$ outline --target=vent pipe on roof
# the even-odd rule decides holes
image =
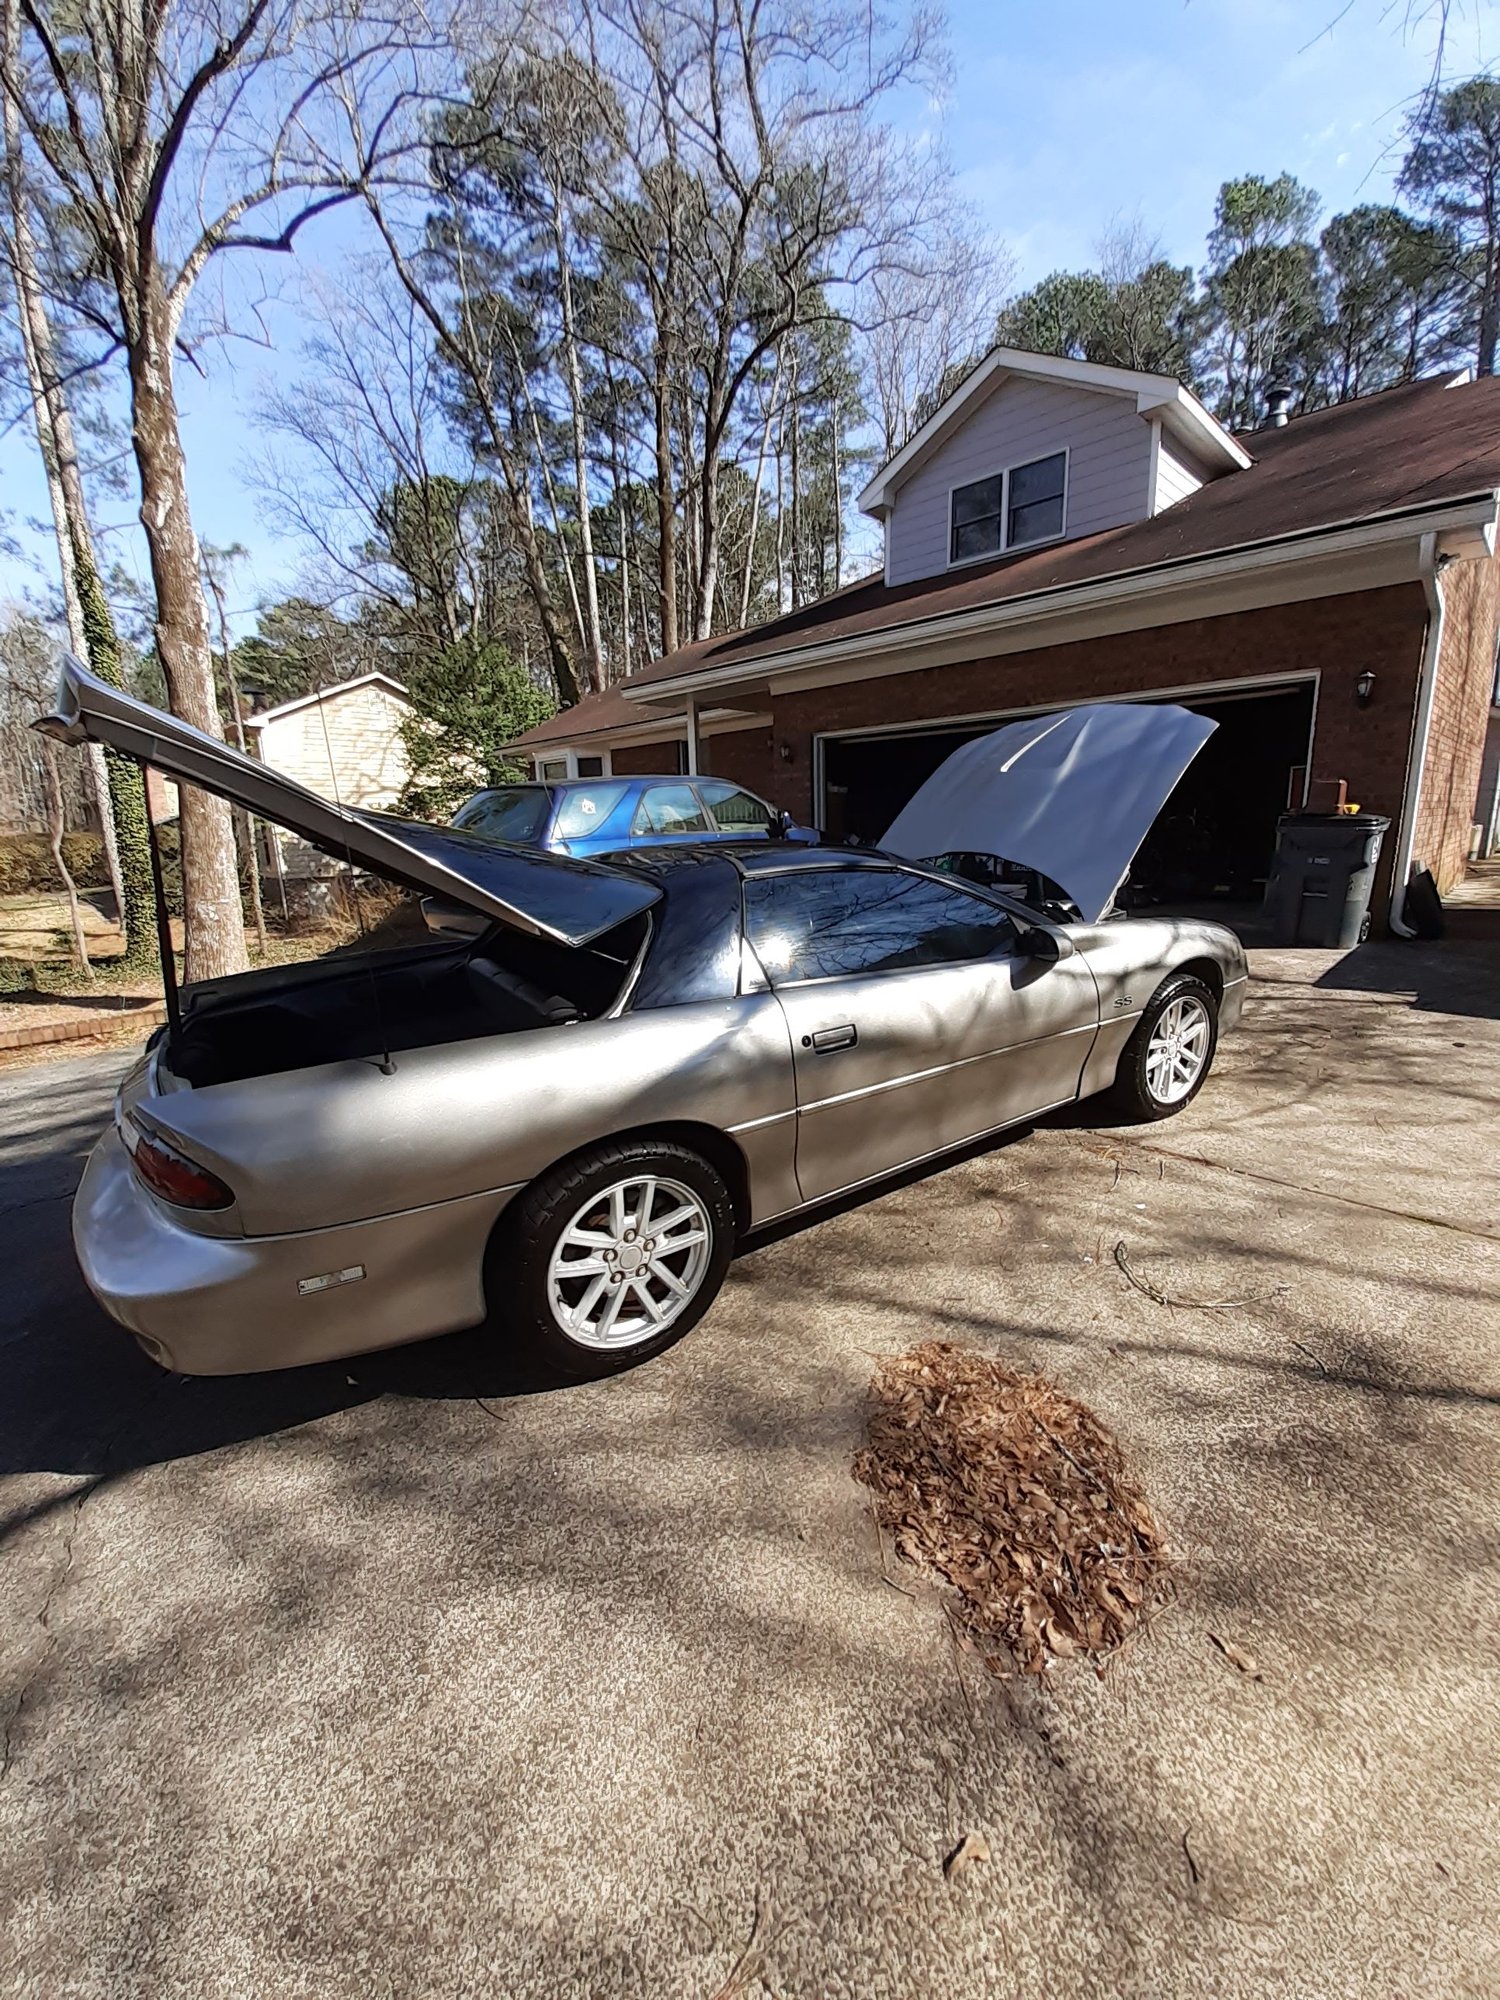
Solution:
[[[1289,422],[1288,413],[1293,394],[1291,385],[1278,381],[1268,385],[1265,393],[1266,401],[1266,427],[1283,427]]]

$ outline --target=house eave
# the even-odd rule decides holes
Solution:
[[[942,664],[944,654],[961,657],[979,641],[996,641],[995,651],[1068,642],[1084,620],[1097,630],[1174,622],[1252,603],[1338,594],[1416,575],[1416,545],[1424,533],[1437,534],[1441,552],[1460,560],[1494,554],[1500,491],[1487,489],[1469,496],[1316,528],[1211,553],[1176,559],[1080,583],[1057,585],[969,610],[942,613],[867,632],[744,659],[649,684],[651,699],[687,699],[715,690],[759,689],[855,664],[866,673],[905,671],[909,665]],[[649,692],[626,690],[627,699],[640,700]]]

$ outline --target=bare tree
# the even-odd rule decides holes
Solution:
[[[930,250],[906,263],[894,263],[874,274],[860,312],[866,328],[863,341],[874,417],[880,433],[882,457],[892,457],[915,428],[919,411],[955,368],[988,348],[999,307],[1014,278],[1014,262],[1004,246],[982,237],[961,213],[933,231]]]
[[[411,142],[402,116],[416,99],[418,58],[434,41],[411,10],[386,14],[353,0],[127,0],[78,6],[70,0],[6,0],[20,10],[22,59],[4,78],[29,146],[50,172],[108,284],[129,380],[132,442],[156,603],[155,636],[174,710],[193,725],[219,736],[211,641],[174,386],[174,367],[193,290],[212,259],[229,249],[290,252],[301,229],[383,170],[394,149]],[[184,788],[181,813],[187,979],[200,979],[240,970],[247,963],[228,807],[194,788]],[[360,101],[366,142],[352,156],[344,145],[350,105]]]
[[[3,107],[7,227],[0,236],[12,279],[34,429],[48,487],[70,645],[107,680],[118,681],[117,641],[102,592],[69,399],[40,269],[31,216],[32,195],[26,180],[20,119],[12,91],[3,89]],[[130,761],[90,744],[88,762],[105,857],[127,961],[144,957],[153,947],[154,932],[144,792],[140,773]],[[8,4],[0,17],[0,63],[9,77],[18,63],[18,16]]]

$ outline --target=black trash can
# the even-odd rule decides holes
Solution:
[[[1390,824],[1388,816],[1364,812],[1352,814],[1288,813],[1279,819],[1277,845],[1265,898],[1265,913],[1271,922],[1273,944],[1349,948],[1368,936],[1370,900],[1383,837]]]

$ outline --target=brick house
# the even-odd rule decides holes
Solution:
[[[689,644],[517,739],[540,776],[695,769],[734,779],[828,830],[875,840],[916,787],[957,743],[1014,716],[1096,699],[1179,700],[1221,725],[1175,795],[1135,871],[1180,896],[1258,894],[1281,811],[1343,788],[1348,801],[1390,815],[1375,912],[1402,928],[1391,884],[1425,863],[1446,891],[1462,874],[1474,840],[1500,608],[1494,550],[1500,483],[1500,381],[1443,375],[1234,437],[1170,377],[995,349],[866,487],[858,503],[883,528],[884,568],[810,606],[747,630]]]

